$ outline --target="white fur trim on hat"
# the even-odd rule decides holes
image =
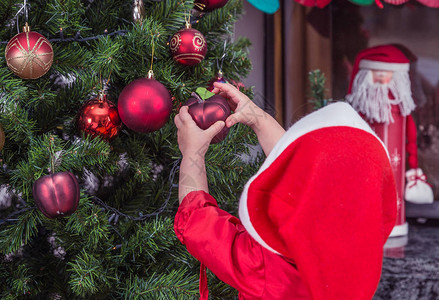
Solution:
[[[242,223],[251,236],[264,247],[273,252],[279,254],[278,252],[273,249],[262,239],[253,226],[249,216],[247,201],[248,190],[252,182],[276,160],[291,143],[300,137],[312,131],[323,128],[338,126],[347,126],[363,130],[373,135],[379,140],[389,157],[388,151],[384,144],[370,127],[354,109],[347,102],[338,102],[326,106],[306,116],[294,124],[280,139],[274,147],[256,174],[247,182],[245,186],[239,202],[239,216]]]
[[[360,61],[359,66],[360,69],[382,70],[393,71],[401,71],[408,72],[410,67],[409,63],[391,63],[387,62],[375,61],[364,59]]]

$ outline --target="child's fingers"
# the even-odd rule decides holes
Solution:
[[[227,127],[229,128],[233,126],[234,125],[239,122],[239,120],[237,116],[239,116],[239,113],[235,113],[235,114],[230,115],[226,120],[225,122]]]
[[[188,106],[182,106],[179,113],[180,119],[181,120],[183,124],[189,122],[194,122],[191,116],[188,112]]]
[[[216,87],[215,86],[211,92],[217,94],[219,94],[217,93],[221,90],[220,89]]]
[[[181,115],[177,114],[174,119],[174,122],[177,128],[180,128],[182,125],[182,121],[180,120],[180,116]]]
[[[214,86],[216,89],[217,87],[219,91],[224,93],[229,96],[228,97],[228,98],[237,104],[243,95],[242,93],[238,91],[235,87],[228,83],[224,83],[216,82],[215,81]]]
[[[236,111],[237,106],[238,106],[236,102],[233,101],[228,98],[226,98],[231,110],[234,111]]]
[[[225,125],[225,122],[223,121],[218,121],[205,130],[205,134],[206,132],[210,138],[211,139],[215,136],[222,130]]]

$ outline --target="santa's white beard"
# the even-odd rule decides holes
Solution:
[[[387,124],[393,122],[391,110],[391,105],[399,105],[401,116],[407,116],[414,110],[415,106],[414,102],[412,98],[410,81],[408,73],[395,71],[393,74],[392,79],[388,84],[373,83],[372,74],[371,70],[364,69],[360,69],[355,78],[352,87],[351,93],[346,96],[346,100],[353,106],[355,110],[361,113],[371,122],[385,123]],[[395,99],[389,99],[390,92]]]

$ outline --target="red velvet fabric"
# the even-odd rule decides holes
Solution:
[[[347,126],[329,126],[307,132],[286,144],[286,148],[276,155],[273,161],[268,158],[261,171],[247,184],[240,202],[246,204],[250,225],[244,214],[243,219],[251,232],[256,231],[258,235],[254,239],[244,227],[239,219],[220,209],[213,197],[202,191],[189,193],[182,201],[175,218],[174,229],[179,240],[186,245],[188,251],[222,280],[240,291],[240,299],[261,299],[372,300],[380,279],[383,254],[383,246],[395,223],[396,213],[396,189],[392,168],[384,146],[374,134],[363,129]],[[260,240],[282,255],[278,255],[262,246],[255,239]],[[313,115],[309,120],[319,121]]]
[[[287,299],[296,300],[311,299],[308,291],[295,267],[280,256],[269,251],[258,244],[246,231],[239,219],[220,209],[212,196],[202,191],[190,192],[183,200],[176,215],[174,224],[175,232],[178,238],[187,248],[189,252],[216,275],[220,279],[238,290],[240,294],[240,299],[250,300],[255,299],[283,300]]]
[[[313,299],[368,300],[372,299],[380,279],[384,244],[394,225],[396,214],[396,190],[392,169],[384,147],[375,136],[363,130],[344,126],[335,126],[315,130],[300,137],[293,142],[279,155],[274,162],[251,183],[248,189],[247,204],[250,220],[254,228],[264,242],[283,255],[294,260],[303,282],[307,285]]]

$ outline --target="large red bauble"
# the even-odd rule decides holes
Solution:
[[[37,207],[47,218],[56,218],[70,215],[76,211],[79,202],[80,194],[78,181],[74,175],[70,172],[60,172],[53,174],[44,176],[35,181],[33,185],[33,196]]]
[[[194,0],[194,4],[202,4],[200,5],[195,5],[195,8],[199,9],[197,10],[208,12],[218,8],[220,8],[226,5],[228,1],[229,0],[196,0],[195,2]]]
[[[132,82],[123,89],[118,100],[118,112],[123,123],[129,128],[137,132],[141,132],[146,133],[155,131],[163,127],[168,120],[172,109],[172,100],[169,92],[163,84],[152,78],[140,78]]]
[[[201,32],[188,26],[190,28],[185,28],[180,30],[172,36],[169,44],[171,53],[174,60],[184,65],[192,66],[197,64],[201,62],[204,58],[206,54],[207,50],[207,44],[205,38]]]
[[[53,61],[53,50],[49,41],[42,35],[36,32],[29,31],[29,27],[25,26],[24,32],[15,35],[8,43],[5,50],[5,56],[7,64],[10,70],[23,79],[36,79],[47,73],[51,66]]]
[[[197,97],[193,97],[189,98],[185,105],[189,106],[188,112],[192,117],[197,125],[204,130],[208,128],[216,122],[220,120],[224,122],[231,113],[231,110],[226,98],[219,95],[215,95],[203,101],[202,99]],[[224,128],[212,139],[211,143],[213,144],[218,143],[225,139],[229,131],[228,127],[224,126]]]
[[[119,132],[122,125],[116,106],[111,101],[107,100],[106,95],[101,95],[97,98],[89,100],[83,104],[78,114],[77,121],[77,125],[80,130],[81,131],[93,137],[99,136],[108,141],[116,137]]]

